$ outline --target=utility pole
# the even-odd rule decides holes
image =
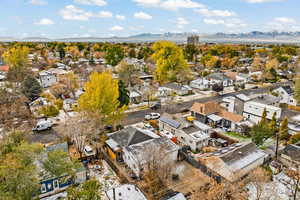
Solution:
[[[276,145],[275,154],[275,158],[276,162],[278,158],[278,151],[279,139],[279,135],[280,134],[276,133]]]

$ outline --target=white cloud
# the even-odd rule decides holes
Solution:
[[[276,20],[275,21],[282,23],[295,24],[296,22],[296,20],[292,18],[284,17],[278,17],[274,19]]]
[[[52,25],[55,23],[50,19],[45,18],[41,19],[37,22],[34,24],[39,25]]]
[[[246,0],[246,2],[251,3],[261,3],[276,2],[282,2],[287,0]]]
[[[139,5],[149,7],[147,6],[153,7],[160,6],[158,5],[162,2],[159,0],[132,0],[135,2]]]
[[[163,8],[170,10],[176,10],[182,8],[201,8],[205,7],[204,5],[194,1],[190,0],[168,0],[163,2],[159,5]]]
[[[210,10],[206,8],[203,8],[196,11],[197,12],[206,17],[231,17],[236,15],[237,14],[231,11],[225,10]]]
[[[119,26],[113,26],[113,28],[112,26],[110,30],[113,31],[122,31],[123,29],[123,27]]]
[[[59,14],[64,18],[62,19],[70,20],[74,20],[85,21],[89,20],[89,18],[93,16],[93,14],[82,9],[78,8],[73,5],[67,5],[64,9],[60,10]]]
[[[107,4],[106,0],[74,0],[74,2],[79,4],[86,5],[92,5],[101,6],[105,6]]]
[[[150,7],[156,7],[165,9],[170,10],[177,10],[181,8],[202,8],[206,7],[204,5],[194,1],[190,0],[132,0],[135,2],[139,5],[141,6]]]
[[[101,11],[93,16],[96,16],[94,17],[105,18],[109,18],[113,17],[113,14],[111,12],[107,11]]]
[[[206,18],[202,21],[206,24],[217,25],[222,25],[228,28],[242,28],[247,26],[248,25],[240,20],[241,19],[236,18],[232,18],[224,20],[225,19],[216,19],[210,18]]]
[[[35,5],[46,5],[49,3],[45,0],[30,0],[29,3]]]
[[[185,25],[189,24],[189,20],[188,22],[185,18],[181,17],[178,17],[176,20],[177,28],[179,29],[183,29]]]
[[[220,19],[212,19],[206,18],[203,20],[205,24],[211,24],[215,25],[220,24],[225,24],[225,21]]]
[[[152,19],[152,16],[146,13],[142,12],[138,12],[134,14],[134,17],[138,19],[141,19],[148,20]]]
[[[121,20],[125,20],[125,16],[121,15],[116,15],[116,19]]]

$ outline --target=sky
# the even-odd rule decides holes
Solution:
[[[220,32],[231,33],[238,33],[254,31],[300,31],[300,0],[0,0],[0,37],[17,37],[19,38],[30,37],[64,38],[69,37],[97,37],[128,36],[143,33],[192,32],[203,34]]]

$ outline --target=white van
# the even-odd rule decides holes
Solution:
[[[38,121],[36,125],[32,130],[33,131],[42,131],[51,129],[53,125],[52,121],[48,120],[42,120]]]

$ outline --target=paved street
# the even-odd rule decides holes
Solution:
[[[271,86],[261,88],[253,89],[249,89],[241,91],[229,93],[224,95],[208,97],[196,99],[189,101],[180,103],[176,103],[172,105],[163,105],[161,109],[156,111],[149,109],[128,113],[126,118],[123,121],[123,125],[129,125],[137,123],[142,121],[143,120],[145,115],[152,112],[158,112],[161,114],[165,112],[171,113],[172,114],[181,112],[186,109],[188,109],[196,102],[216,101],[220,101],[223,97],[240,94],[251,95],[251,94],[264,93],[268,92],[270,89],[274,89],[280,86],[288,84],[289,84],[290,86],[291,82],[283,82],[281,83],[275,83]]]

